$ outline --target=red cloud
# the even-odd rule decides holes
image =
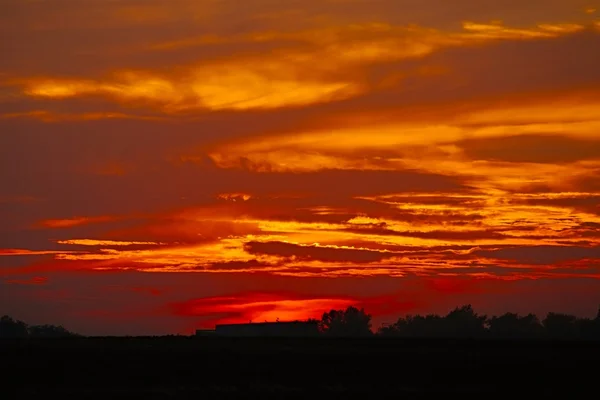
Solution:
[[[195,299],[180,303],[174,303],[169,306],[173,313],[180,316],[195,316],[202,319],[200,326],[211,327],[216,323],[239,323],[251,321],[300,320],[311,318],[320,318],[321,314],[333,308],[344,308],[355,303],[353,299],[341,297],[310,297],[284,293],[271,293],[246,292],[227,296],[220,296]]]
[[[282,292],[278,293],[244,292],[226,296],[208,297],[170,304],[171,311],[178,316],[197,317],[201,319],[196,327],[210,328],[219,323],[242,323],[252,321],[258,322],[279,320],[283,321],[298,320],[305,320],[309,318],[320,318],[323,313],[333,309],[344,309],[349,306],[355,306],[363,308],[374,316],[404,313],[414,310],[417,306],[417,301],[407,300],[397,294],[365,298],[356,298],[337,296],[328,296],[314,297]]]
[[[335,247],[328,247],[313,245],[307,246],[281,242],[268,242],[264,243],[258,242],[250,242],[245,245],[245,250],[251,254],[256,254],[269,255],[283,257],[295,257],[302,260],[316,260],[326,262],[342,262],[365,263],[376,262],[396,256],[395,253],[372,250],[359,249]]]
[[[164,293],[163,292],[162,290],[157,288],[151,287],[135,287],[131,289],[135,292],[149,294],[153,296],[159,296]]]
[[[44,285],[48,282],[48,278],[46,277],[33,277],[29,279],[11,279],[5,280],[6,285],[7,284],[26,285]]]
[[[118,219],[116,217],[108,216],[100,216],[96,217],[78,217],[63,219],[49,219],[38,222],[34,227],[51,228],[69,228],[77,226],[99,223],[116,221]]]

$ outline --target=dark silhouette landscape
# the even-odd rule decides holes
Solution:
[[[536,394],[545,398],[568,395],[577,398],[595,389],[594,372],[600,355],[600,311],[596,318],[589,319],[551,312],[542,320],[531,314],[523,316],[509,313],[491,317],[478,314],[470,305],[454,308],[446,315],[406,316],[391,324],[372,329],[370,315],[364,310],[353,307],[325,312],[321,319],[311,321],[318,325],[317,337],[234,337],[173,335],[158,337],[86,337],[70,332],[61,326],[32,326],[4,315],[0,321],[2,365],[5,390],[25,398],[43,395],[56,395],[68,398],[138,398],[143,399],[198,398],[312,398],[346,396],[357,393],[363,396],[392,396],[396,398],[423,398],[434,395]]]

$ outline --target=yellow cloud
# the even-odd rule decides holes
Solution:
[[[35,110],[31,111],[14,113],[0,114],[0,119],[34,118],[47,123],[71,121],[92,121],[99,120],[122,119],[147,120],[162,120],[163,118],[159,116],[153,116],[129,114],[118,112],[95,112],[73,113],[67,113],[53,112],[45,110]]]
[[[527,29],[518,29],[505,26],[500,22],[485,24],[469,22],[463,22],[463,29],[468,32],[476,38],[483,39],[527,39],[550,38],[565,34],[569,34],[578,32],[584,30],[586,26],[579,24],[538,24],[535,28]]]
[[[377,62],[422,57],[441,48],[483,43],[492,40],[522,40],[559,37],[585,29],[581,24],[546,24],[528,28],[509,28],[499,23],[483,24],[464,22],[462,31],[448,32],[413,26],[395,26],[381,23],[354,25],[287,33],[259,32],[230,37],[206,36],[153,45],[154,51],[209,44],[230,43],[245,45],[268,41],[276,46],[268,55],[237,54],[217,60],[204,61],[181,67],[172,72],[119,70],[100,79],[78,79],[32,78],[19,81],[27,95],[52,99],[62,99],[80,96],[105,96],[127,104],[143,105],[147,103],[169,113],[201,109],[218,110],[231,109],[236,110],[277,108],[321,103],[353,97],[369,89],[363,81],[357,66]]]
[[[237,201],[247,201],[251,199],[252,195],[244,193],[222,193],[224,194],[219,194],[217,197],[224,200],[236,202]]]
[[[95,267],[99,269],[106,268],[118,268],[115,264],[122,263],[126,267],[132,267],[132,262],[138,270],[169,272],[167,271],[190,272],[201,272],[205,270],[201,267],[215,263],[232,262],[248,262],[257,258],[245,252],[243,246],[246,240],[238,238],[225,238],[216,243],[190,246],[166,246],[158,248],[139,250],[103,249],[97,252],[81,254],[59,254],[56,258],[60,260],[81,261],[93,261],[98,262]],[[277,258],[269,256],[257,257],[262,263],[273,263]],[[106,246],[115,246],[110,240]]]
[[[164,246],[141,250],[107,249],[85,253],[62,252],[55,257],[60,260],[88,261],[95,270],[127,268],[150,272],[199,272],[222,273],[259,272],[291,276],[327,276],[332,277],[344,275],[369,276],[403,276],[409,271],[416,274],[439,273],[439,268],[461,274],[460,269],[468,267],[463,258],[453,258],[452,254],[468,257],[481,246],[511,245],[535,246],[542,244],[556,244],[568,239],[578,228],[581,222],[600,224],[600,217],[562,206],[525,204],[520,201],[575,199],[600,195],[596,193],[572,192],[525,194],[511,194],[496,190],[473,195],[450,195],[444,197],[455,200],[475,200],[479,203],[476,211],[481,217],[479,226],[450,225],[425,216],[448,215],[449,210],[473,214],[472,206],[468,201],[451,206],[442,204],[428,204],[428,200],[442,199],[439,194],[401,194],[415,201],[407,202],[396,200],[395,195],[375,196],[367,199],[402,211],[422,214],[424,218],[411,222],[360,215],[342,224],[318,223],[253,219],[249,218],[242,221],[257,223],[264,235],[242,234],[235,237],[224,237],[213,243],[184,246]],[[58,243],[122,247],[133,243],[104,240],[65,240]],[[466,241],[460,239],[461,233],[473,236],[465,236],[471,248],[451,250],[448,255],[427,248],[438,246],[452,246]],[[352,261],[352,252],[370,252],[375,258],[360,265]],[[263,243],[269,254],[250,254],[245,246],[250,243]],[[310,257],[291,258],[287,252],[277,255],[281,247]],[[368,229],[373,225],[379,225],[398,235],[385,234]],[[337,250],[349,257],[347,261],[336,261],[335,256]],[[502,232],[505,236],[501,239],[486,236],[486,232]],[[325,254],[325,259],[311,258],[310,254]],[[588,241],[600,244],[600,238],[588,237]],[[273,240],[280,244],[273,247],[268,247]],[[378,262],[376,255],[386,256]],[[447,233],[437,238],[436,232]],[[213,268],[220,264],[225,268]],[[346,245],[353,242],[361,244]]]
[[[56,242],[59,244],[73,245],[92,246],[122,246],[145,245],[159,245],[162,243],[152,242],[128,241],[99,240],[91,239],[72,239],[68,240],[60,240]]]
[[[456,122],[463,124],[480,124],[485,125],[536,124],[575,123],[592,123],[600,120],[600,96],[574,93],[570,97],[568,94],[546,99],[540,99],[535,103],[515,104],[511,105],[507,104],[490,108],[476,110],[464,113],[456,118]],[[586,129],[581,131],[577,130],[570,132],[571,135],[577,135]],[[582,136],[587,137],[588,133],[582,133]]]
[[[261,171],[304,171],[330,169],[371,169],[390,170],[406,168],[417,168],[445,174],[449,171],[468,174],[475,171],[490,173],[490,179],[501,177],[507,183],[515,165],[473,164],[454,143],[466,139],[487,139],[530,134],[562,134],[570,138],[596,140],[600,129],[600,102],[596,96],[558,93],[539,98],[521,98],[511,102],[506,98],[502,103],[456,104],[448,109],[429,107],[425,110],[412,109],[403,114],[388,118],[384,115],[349,115],[344,118],[344,124],[336,120],[325,122],[323,128],[296,132],[290,135],[271,135],[221,143],[208,151],[217,165],[226,168],[243,167]],[[559,165],[549,165],[538,168],[564,168]],[[510,175],[502,175],[503,170]]]
[[[156,77],[149,74],[129,71],[116,74],[107,81],[37,80],[28,83],[24,93],[32,96],[59,99],[90,95],[104,95],[116,98],[121,101],[148,101],[162,106],[165,111],[172,112],[205,108],[214,110],[227,109],[273,108],[308,104],[345,98],[359,93],[361,85],[351,82],[326,82],[297,80],[276,72],[276,68],[267,68],[257,63],[253,65],[242,66],[200,67],[194,68],[185,75],[171,78]]]

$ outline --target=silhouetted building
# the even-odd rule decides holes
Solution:
[[[204,337],[209,336],[215,336],[216,332],[213,328],[212,330],[206,329],[197,329],[195,333],[196,336],[200,336]]]
[[[318,321],[295,321],[293,322],[270,322],[258,323],[228,324],[216,325],[215,332],[217,336],[240,337],[306,337],[318,335]]]

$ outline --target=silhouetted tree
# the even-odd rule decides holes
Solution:
[[[579,335],[579,331],[576,317],[572,315],[550,312],[544,320],[543,325],[548,336],[555,339],[576,339]]]
[[[456,308],[443,317],[431,314],[426,316],[417,315],[415,316],[409,315],[403,318],[399,318],[397,322],[386,327],[381,328],[378,332],[379,335],[386,336],[413,337],[481,337],[487,333],[486,326],[487,316],[483,315],[479,315],[473,310],[471,305],[466,305],[460,308]]]
[[[600,307],[599,307],[597,315],[594,321],[593,338],[599,340],[600,340]]]
[[[487,315],[478,315],[470,304],[460,307],[458,307],[448,313],[444,320],[444,329],[447,336],[452,337],[480,337],[486,334]]]
[[[38,326],[31,326],[29,329],[29,333],[30,337],[37,338],[48,338],[69,337],[78,336],[61,326],[47,325],[40,325]]]
[[[488,320],[489,329],[491,336],[498,338],[533,338],[541,336],[543,334],[544,328],[535,314],[529,314],[525,316],[520,316],[517,314],[511,313],[507,313],[498,317],[495,316]]]
[[[571,339],[600,340],[600,314],[595,319],[583,318],[578,318],[572,315],[556,313],[549,313],[542,323],[535,314],[530,314],[523,316],[513,313],[508,313],[490,318],[484,315],[478,315],[470,305],[455,308],[444,317],[436,315],[421,316],[421,315],[401,317],[395,323],[380,328],[377,332],[378,336],[415,337],[463,337],[476,338],[486,336],[497,338],[522,338],[526,339],[546,337],[561,339]]]
[[[598,329],[600,325],[596,319],[582,318],[584,319],[577,319],[576,324],[576,333],[580,339],[587,340],[600,339],[600,330]]]
[[[409,315],[403,318],[399,318],[394,324],[381,328],[378,332],[379,335],[386,336],[411,337],[435,337],[444,336],[443,322],[443,318],[437,315],[430,314],[426,316],[416,315],[415,316]]]
[[[28,328],[27,324],[19,320],[15,320],[10,317],[6,315],[0,318],[0,338],[24,338],[28,336]]]
[[[67,330],[63,326],[47,325],[29,326],[24,322],[19,320],[15,320],[8,316],[3,316],[0,320],[0,338],[25,338],[29,337],[33,338],[68,337],[81,336]]]
[[[371,315],[366,313],[363,309],[358,309],[355,307],[350,306],[345,310],[332,310],[323,314],[319,326],[321,332],[326,335],[333,336],[351,336],[355,337],[368,336],[372,335],[371,328]]]

